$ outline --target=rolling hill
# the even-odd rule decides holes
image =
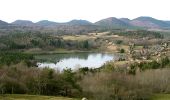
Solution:
[[[110,28],[114,28],[114,27],[118,28],[119,26],[119,28],[124,27],[130,27],[130,25],[126,22],[121,20],[114,17],[108,17],[110,18],[103,19],[94,23],[95,25],[102,26]]]
[[[71,20],[71,21],[64,24],[71,25],[90,25],[94,24],[90,22],[85,20]]]
[[[124,22],[129,24],[130,20],[131,19],[125,18],[120,18],[119,20],[123,21]]]
[[[31,21],[25,20],[17,20],[11,23],[11,24],[15,25],[24,26],[33,26],[35,24]]]
[[[1,20],[0,21],[0,28],[3,28],[8,27],[9,24],[8,23]]]
[[[170,24],[167,23],[167,22],[160,20],[155,19],[151,17],[138,17],[138,18],[131,20],[130,23],[131,25],[136,26],[148,28],[168,28],[169,27],[170,29]]]
[[[139,17],[131,20],[127,18],[120,18],[120,19],[113,17],[108,17],[110,18],[103,19],[98,21],[94,23],[92,23],[86,20],[72,20],[68,22],[62,23],[55,22],[46,20],[43,20],[36,23],[31,22],[33,21],[23,20],[17,20],[11,23],[11,24],[15,25],[26,26],[37,26],[50,27],[48,26],[52,27],[56,27],[56,26],[61,28],[61,27],[65,26],[69,27],[76,26],[94,26],[92,25],[96,26],[111,28],[129,28],[138,27],[151,29],[155,28],[153,29],[170,29],[170,21],[166,21],[160,20],[150,17]],[[0,26],[1,24],[1,23],[5,25],[5,24],[7,25],[8,23],[1,21],[0,22]]]
[[[59,23],[51,21],[46,20],[42,20],[36,23],[35,24],[39,26],[45,26],[43,27],[48,26],[55,26],[59,24]]]
[[[36,23],[33,22],[28,20],[17,20],[11,23],[3,22],[5,21],[0,20],[0,29],[13,30],[13,29],[22,30],[34,30],[41,31],[45,30],[55,33],[72,33],[70,34],[76,33],[74,34],[80,33],[93,32],[97,30],[114,29],[124,28],[125,29],[132,29],[137,28],[142,29],[140,28],[151,29],[158,29],[165,30],[163,29],[170,30],[170,21],[166,21],[160,20],[150,17],[139,17],[131,20],[127,18],[120,18],[110,17],[98,21],[94,23],[92,23],[86,20],[72,20],[68,22],[62,23],[55,22],[46,20],[42,20]]]

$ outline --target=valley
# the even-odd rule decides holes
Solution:
[[[79,100],[84,97],[90,100],[136,100],[162,100],[158,98],[169,98],[170,91],[169,87],[170,79],[169,71],[170,63],[170,38],[169,24],[165,21],[158,20],[147,17],[141,17],[131,20],[125,18],[121,19],[113,17],[101,20],[95,23],[83,20],[73,20],[67,23],[58,23],[45,20],[35,23],[28,21],[18,20],[12,23],[0,22],[0,94],[0,98],[9,100],[18,98],[32,100],[42,99],[43,100],[51,100],[55,99],[60,100]],[[153,26],[149,26],[151,22]]]

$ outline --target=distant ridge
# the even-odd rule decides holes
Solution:
[[[129,23],[130,21],[130,19],[126,18],[121,18],[118,20],[124,21],[122,22]]]
[[[98,25],[102,26],[115,27],[121,27],[119,28],[124,27],[135,27],[150,28],[156,28],[161,29],[166,28],[170,28],[170,21],[164,21],[155,19],[151,17],[139,17],[132,20],[131,20],[127,18],[121,18],[119,19],[112,17],[104,19],[103,19],[95,23]]]
[[[141,28],[156,29],[170,29],[170,21],[167,21],[159,20],[151,17],[143,16],[137,18],[131,20],[127,18],[119,18],[111,17],[100,20],[94,23],[92,23],[86,20],[72,20],[68,22],[62,23],[55,22],[46,20],[42,20],[36,23],[31,22],[33,21],[25,20],[17,20],[11,23],[3,22],[5,21],[0,20],[0,26],[16,25],[19,26],[28,26],[35,27],[33,26],[43,27],[47,27],[56,28],[54,27],[60,28],[61,31],[63,26],[65,30],[67,25],[68,29],[70,27],[77,26],[81,27],[82,26],[87,26],[91,27],[92,26],[96,28],[98,25],[98,27],[111,28],[130,28],[137,27]]]
[[[72,21],[65,23],[68,25],[91,25],[94,24],[90,22],[85,20],[70,20]]]
[[[151,17],[139,17],[135,19],[134,19],[130,22],[133,26],[137,26],[149,28],[166,28],[170,27],[170,24],[169,24],[165,21],[155,19]]]
[[[4,21],[0,20],[0,26],[4,26],[8,25],[8,23]]]
[[[8,23],[4,21],[0,20],[0,25],[8,25]]]
[[[103,19],[94,23],[96,25],[108,27],[112,28],[110,27],[126,27],[130,26],[129,23],[126,22],[121,20],[114,17],[108,17],[110,18]]]
[[[38,22],[37,21],[36,25],[43,26],[55,26],[59,24],[59,23],[51,21],[46,20],[42,20]]]
[[[0,28],[5,28],[9,26],[9,24],[8,23],[1,20],[0,21]]]
[[[25,20],[17,20],[11,23],[12,24],[24,26],[30,26],[35,24],[31,21]]]

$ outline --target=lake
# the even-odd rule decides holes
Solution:
[[[34,57],[38,60],[40,61],[37,63],[38,67],[42,68],[43,67],[48,67],[59,70],[62,70],[66,68],[70,68],[74,70],[82,67],[96,68],[100,67],[105,63],[108,61],[113,60],[115,60],[118,56],[116,54],[106,53],[69,53],[65,54],[54,54],[42,55],[38,55]]]

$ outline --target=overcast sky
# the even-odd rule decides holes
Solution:
[[[0,20],[5,20],[3,21],[11,22],[18,19],[26,20],[30,20],[34,22],[36,22],[43,19],[53,21],[60,22],[64,22],[69,21],[73,19],[81,19],[88,20],[92,22],[94,22],[104,18],[111,17],[115,17],[119,18],[126,17],[132,19],[141,16],[151,16],[151,17],[163,20],[170,20],[170,0],[0,0]]]

